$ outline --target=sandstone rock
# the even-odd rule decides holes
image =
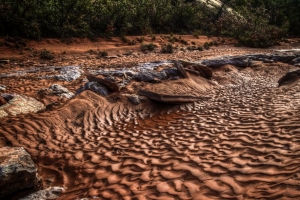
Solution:
[[[27,188],[32,188],[36,185],[38,180],[36,174],[37,170],[29,154],[25,150],[24,148],[20,147],[16,147],[12,148],[8,147],[2,147],[0,150],[0,189],[1,187],[0,193],[0,197],[4,197],[14,192]]]
[[[174,61],[174,64],[177,69],[181,74],[184,78],[188,78],[188,75],[183,67],[183,66],[180,61]]]
[[[51,187],[49,188],[35,192],[36,193],[31,194],[26,197],[19,199],[20,200],[48,200],[57,199],[61,194],[64,189],[61,187]]]
[[[7,103],[7,102],[1,95],[0,97],[0,106],[1,106]]]
[[[80,77],[83,72],[82,71],[81,69],[80,71],[80,67],[76,66],[66,66],[61,68],[60,73],[59,75],[55,75],[54,77],[59,80],[66,81],[71,81],[75,80]]]
[[[10,115],[14,115],[13,116],[23,113],[24,114],[32,112],[37,112],[45,108],[44,104],[31,97],[29,97],[22,95],[17,95],[5,94],[0,95],[7,101],[9,102],[4,105],[0,106],[0,118],[3,117]]]
[[[290,63],[290,64],[295,65],[299,65],[300,63],[300,57],[293,59]]]
[[[278,84],[279,86],[292,84],[296,82],[300,79],[300,69],[296,69],[294,70],[293,70],[287,73],[282,77],[278,80]]]
[[[107,96],[108,94],[109,93],[107,88],[100,84],[96,82],[89,82],[87,83],[83,86],[77,90],[77,94],[78,94],[86,90],[90,90],[103,96]]]
[[[180,72],[175,68],[168,68],[163,70],[167,75],[169,78],[178,77],[180,76]]]
[[[144,71],[146,72],[141,72],[134,76],[133,77],[134,80],[146,82],[157,82],[159,80],[163,80],[168,78],[168,77],[165,71],[159,71],[161,72],[153,71]]]
[[[185,68],[189,66],[190,66],[194,69],[193,70],[197,71],[200,75],[201,76],[205,78],[209,79],[211,78],[213,74],[212,70],[208,67],[204,65],[199,63],[193,62],[182,60],[180,60],[180,61]]]
[[[2,85],[0,85],[0,92],[5,92],[6,90],[6,86]]]
[[[114,91],[120,91],[120,89],[119,85],[118,85],[113,77],[106,77],[105,79],[96,77],[94,76],[87,76],[87,79],[91,82],[96,82],[108,88],[109,90]]]
[[[218,58],[212,59],[210,59],[204,60],[200,63],[208,67],[212,68],[216,68],[227,64],[236,66],[245,68],[246,67],[251,66],[251,61],[253,61],[246,56],[223,56]]]
[[[130,94],[126,95],[129,101],[133,103],[135,105],[141,104],[140,103],[140,99],[138,95],[133,94]]]
[[[42,93],[53,95],[55,95],[63,97],[69,99],[73,97],[74,95],[75,94],[71,92],[66,88],[58,84],[54,84],[52,85],[48,88],[42,91]]]
[[[284,55],[280,54],[278,55],[272,55],[271,58],[273,60],[276,62],[279,62],[288,63],[295,59],[296,57],[296,55]]]
[[[10,62],[10,60],[0,60],[0,63],[3,64],[9,64]]]
[[[142,96],[145,96],[153,100],[168,103],[177,104],[193,102],[204,98],[203,95],[204,94],[213,87],[213,84],[208,80],[202,77],[197,76],[189,73],[187,73],[188,78],[167,82],[156,84],[148,85],[143,88],[137,93]]]

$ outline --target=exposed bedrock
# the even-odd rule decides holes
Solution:
[[[14,116],[22,113],[24,114],[33,112],[34,113],[44,109],[45,108],[44,104],[31,97],[23,96],[25,95],[7,94],[2,94],[1,96],[7,101],[9,102],[1,106],[0,107],[0,118],[3,117],[7,116],[12,115]]]
[[[198,62],[208,67],[215,68],[222,66],[227,64],[245,68],[245,67],[249,67],[253,65],[253,61],[261,61],[266,63],[273,62],[279,62],[295,64],[299,64],[299,60],[298,59],[300,56],[300,49],[295,49],[293,50],[279,50],[269,54],[250,54],[234,56],[223,56],[215,58],[210,59],[206,59]]]
[[[158,84],[148,85],[140,90],[138,91],[139,95],[147,96],[149,98],[153,100],[168,103],[177,104],[193,102],[199,100],[203,99],[203,96],[212,89],[215,85],[208,80],[204,78],[185,71],[182,67],[181,72],[185,74],[188,78],[181,79],[168,82],[160,83]]]
[[[182,63],[183,67],[190,69],[192,69],[197,72],[199,73],[199,75],[203,77],[208,79],[212,78],[213,73],[212,69],[211,69],[208,67],[202,64],[194,62],[182,60],[179,61]]]
[[[90,90],[94,92],[103,96],[107,96],[109,92],[107,88],[106,87],[102,85],[97,82],[87,82],[84,86],[80,87],[77,91],[77,95],[78,94],[86,90]]]
[[[102,78],[94,76],[88,75],[87,78],[90,82],[96,82],[106,87],[110,90],[113,91],[118,91],[116,92],[120,91],[120,88],[115,79],[113,76],[108,77],[104,78]]]
[[[8,147],[2,147],[0,150],[0,198],[4,198],[4,197],[20,190],[28,188],[32,188],[36,185],[38,180],[37,177],[37,170],[30,156],[23,147],[16,147],[12,148]]]
[[[293,70],[292,70],[288,72],[282,77],[278,80],[278,86],[289,85],[290,85],[299,81],[300,77],[300,69],[295,69]]]
[[[54,84],[52,85],[48,88],[40,90],[39,93],[46,95],[53,95],[58,96],[69,99],[73,97],[74,95],[75,94],[71,92],[66,88],[58,84]]]
[[[214,71],[214,75],[223,76],[235,82],[216,89],[207,79],[188,72],[189,77],[170,82],[174,88],[163,87],[167,91],[179,91],[183,84],[180,80],[192,86],[191,91],[203,91],[203,98],[211,98],[208,100],[179,105],[170,105],[148,100],[134,106],[125,95],[120,95],[122,99],[113,103],[102,96],[88,90],[74,97],[57,109],[30,115],[0,119],[0,136],[4,137],[14,146],[24,146],[39,167],[39,173],[42,177],[43,183],[52,186],[63,186],[66,190],[59,199],[147,199],[151,200],[182,199],[296,199],[300,199],[299,151],[299,135],[300,125],[299,110],[300,102],[299,93],[300,85],[284,90],[277,88],[277,80],[293,67],[285,64],[266,64],[261,69],[252,68],[238,69],[233,66],[226,66]],[[151,85],[160,90],[160,83]],[[150,83],[141,83],[146,88]]]

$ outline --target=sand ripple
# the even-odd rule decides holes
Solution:
[[[25,147],[31,154],[39,167],[39,175],[43,177],[43,185],[63,185],[67,190],[60,199],[74,199],[84,197],[97,197],[101,199],[194,199],[198,200],[211,199],[300,199],[300,176],[299,169],[300,138],[299,134],[300,128],[300,84],[289,88],[277,88],[276,81],[289,69],[276,66],[269,66],[267,71],[258,72],[245,69],[238,72],[227,73],[237,84],[224,86],[213,94],[207,96],[210,100],[178,106],[155,105],[151,107],[126,105],[119,103],[111,104],[101,97],[87,91],[80,95],[58,110],[21,117],[8,118],[1,122],[0,132],[12,145]],[[272,76],[268,76],[268,70],[272,71]]]

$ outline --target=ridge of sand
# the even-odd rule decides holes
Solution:
[[[56,110],[35,114],[6,118],[0,121],[0,134],[14,146],[23,146],[33,157],[38,167],[44,186],[62,186],[67,190],[59,199],[93,198],[104,199],[259,199],[300,199],[299,151],[300,109],[300,85],[296,84],[290,87],[277,88],[277,80],[293,67],[283,64],[273,63],[254,68],[239,69],[228,66],[217,70],[214,76],[232,81],[223,85],[213,93],[206,94],[207,99],[196,103],[172,106],[164,104],[149,105],[149,101],[136,107],[131,104],[111,103],[102,97],[89,91],[85,91]]]

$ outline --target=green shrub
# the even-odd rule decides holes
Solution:
[[[209,50],[210,46],[211,45],[207,42],[205,42],[203,46],[205,48],[203,49]]]
[[[144,41],[144,37],[143,36],[138,38],[137,37],[137,41],[141,43]]]
[[[146,51],[152,51],[158,46],[152,43],[147,44],[143,43],[140,45],[140,47],[141,51],[145,52]]]
[[[162,46],[161,51],[163,53],[173,53],[174,49],[174,48],[172,44],[169,44]]]
[[[43,51],[42,49],[39,55],[41,59],[50,60],[54,59],[54,57],[52,53],[48,50],[47,49],[43,49]]]
[[[204,50],[203,46],[199,46],[198,45],[197,50],[202,51]]]
[[[188,41],[184,40],[185,39],[180,39],[179,42],[185,45],[189,45]]]
[[[123,42],[125,43],[129,43],[131,41],[129,39],[122,35],[121,37],[120,37]]]
[[[101,51],[97,54],[101,57],[103,57],[108,56],[108,52],[106,51]]]

